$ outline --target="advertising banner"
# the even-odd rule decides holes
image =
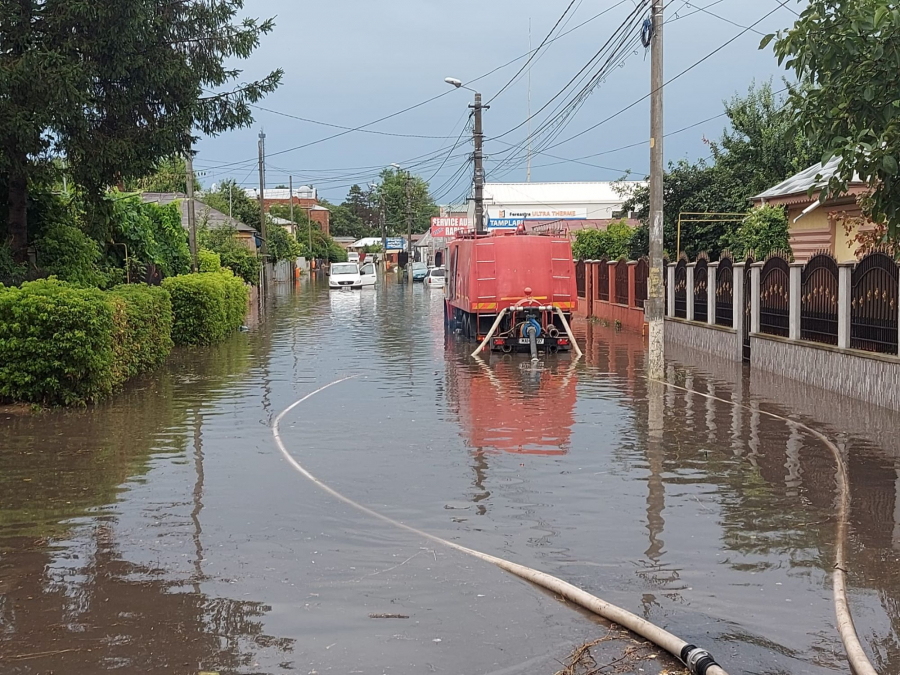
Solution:
[[[464,217],[435,217],[431,219],[431,236],[435,238],[451,238],[463,233],[471,231],[473,229],[468,218]]]
[[[488,209],[489,219],[494,220],[520,219],[525,220],[587,220],[587,208],[570,208],[530,207],[524,208],[516,207],[509,209]]]
[[[516,230],[526,221],[522,218],[491,218],[488,222],[488,230]]]

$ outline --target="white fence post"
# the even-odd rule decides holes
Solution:
[[[751,286],[750,290],[751,296],[751,313],[750,330],[751,334],[756,334],[760,333],[760,293],[761,271],[765,263],[754,263],[751,267]]]
[[[748,291],[745,286],[745,271],[746,263],[742,262],[733,264],[733,318],[732,325],[735,330],[736,336],[736,361],[739,363],[743,361],[744,339],[745,324],[746,320],[745,311],[745,295]]]
[[[717,277],[719,262],[708,264],[707,281],[707,298],[708,314],[707,323],[710,325],[716,325],[716,299]]]
[[[695,318],[694,305],[695,307],[694,288],[695,271],[696,263],[689,263],[686,268],[686,319],[693,322]]]
[[[852,274],[854,263],[839,263],[838,292],[838,347],[844,349],[849,349],[851,344],[851,322],[852,318],[851,307],[852,279]]]
[[[667,270],[668,280],[668,288],[667,317],[675,317],[675,272],[676,264],[670,263]]]
[[[790,267],[790,285],[789,308],[789,338],[793,340],[801,340],[801,299],[803,263],[792,263]]]

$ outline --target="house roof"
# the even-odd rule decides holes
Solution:
[[[233,227],[236,231],[246,233],[256,233],[255,229],[207,205],[195,200],[195,213],[198,223],[205,221],[207,226],[211,229],[216,229],[229,226]],[[156,203],[163,206],[179,201],[182,219],[182,225],[185,229],[189,228],[187,213],[187,196],[182,193],[142,193],[141,198],[144,203]]]
[[[628,197],[619,193],[618,189],[631,190],[645,183],[633,181],[626,182],[557,182],[535,183],[487,183],[484,188],[485,201],[502,204],[534,204],[538,205],[584,203],[621,203]]]
[[[835,156],[825,164],[818,163],[802,171],[760,194],[752,198],[755,201],[781,198],[798,195],[807,196],[811,191],[815,192],[826,186],[828,182],[835,174],[841,161],[841,156]],[[861,183],[858,175],[854,175],[853,183]]]

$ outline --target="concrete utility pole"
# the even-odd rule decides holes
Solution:
[[[195,206],[194,199],[194,176],[192,160],[192,155],[189,151],[185,157],[186,165],[186,182],[188,203],[187,206],[187,213],[189,233],[189,244],[191,255],[191,260],[192,272],[196,274],[199,270],[198,249]]]
[[[646,317],[649,324],[649,349],[648,374],[651,379],[662,380],[665,375],[665,351],[664,342],[665,324],[664,313],[665,291],[663,280],[664,200],[663,189],[664,165],[663,140],[664,134],[663,104],[664,100],[663,83],[664,70],[663,51],[663,0],[653,0],[652,12],[651,61],[651,142],[650,185],[650,216],[649,241],[650,263]]]
[[[412,228],[413,219],[412,214],[411,174],[407,169],[406,176],[406,187],[407,207],[406,211],[408,240],[408,261],[407,265],[408,279],[408,284],[411,289],[413,285],[413,269],[412,271],[413,255]]]
[[[261,249],[264,265],[267,260],[268,255],[267,236],[267,228],[265,206],[264,196],[265,184],[265,144],[266,134],[261,131],[259,137],[259,179],[260,185],[259,194],[260,216],[261,220],[260,225],[260,232],[262,240]]]
[[[289,191],[290,219],[293,225],[294,223],[294,200],[293,189],[292,176],[289,176]]]
[[[484,138],[482,120],[482,111],[490,107],[482,105],[482,94],[475,92],[475,103],[469,106],[474,109],[474,143],[475,147],[474,156],[475,168],[474,172],[475,212],[476,230],[477,234],[485,234],[484,211],[484,183],[485,177],[483,165],[483,142]]]

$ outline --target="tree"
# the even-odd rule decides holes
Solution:
[[[822,162],[839,157],[837,169],[819,198],[844,193],[855,176],[871,186],[871,193],[860,202],[865,213],[874,223],[885,224],[888,237],[897,238],[900,219],[900,102],[896,92],[897,67],[900,62],[900,10],[892,0],[811,0],[791,29],[777,34],[774,50],[780,63],[795,74],[799,84],[790,91],[790,101],[798,127],[823,148]],[[776,36],[770,34],[761,42],[764,49]]]
[[[303,254],[303,249],[295,238],[284,227],[275,224],[269,223],[267,227],[267,236],[268,252],[275,261],[290,260],[295,260]]]
[[[373,230],[369,227],[345,204],[337,206],[322,201],[322,204],[331,210],[330,230],[332,235],[338,237],[352,237],[359,239],[373,235]],[[380,234],[380,229],[376,231]]]
[[[379,226],[378,211],[378,202],[376,193],[372,189],[365,193],[359,186],[354,184],[350,188],[346,198],[342,205],[348,210],[353,217],[371,229]]]
[[[737,257],[743,257],[747,252],[752,251],[757,259],[763,259],[771,253],[778,251],[790,252],[788,221],[784,208],[779,206],[763,206],[752,211],[734,233],[728,247]]]
[[[155,170],[150,174],[144,177],[127,181],[125,185],[126,191],[131,192],[178,193],[187,194],[187,172],[186,161],[183,156],[173,156],[160,160],[157,164]],[[198,179],[195,172],[194,189],[198,191],[202,190],[202,186]]]
[[[274,25],[271,20],[236,19],[244,0],[188,0],[171,3],[94,0],[90,3],[35,0],[0,0],[0,171],[7,177],[8,234],[15,256],[23,259],[28,244],[27,205],[39,161],[48,151],[64,156],[70,176],[83,188],[86,198],[99,200],[108,185],[152,174],[160,159],[190,152],[198,132],[211,136],[252,123],[251,105],[279,86],[281,70],[223,93],[204,95],[205,90],[225,87],[239,78],[242,73],[224,62],[248,58]]]
[[[583,260],[591,259],[598,260],[604,258],[615,260],[630,253],[632,238],[634,234],[634,228],[628,226],[626,221],[610,223],[606,230],[592,229],[584,229],[577,232],[575,241],[573,245],[573,254],[576,259]]]
[[[222,182],[216,191],[203,193],[199,198],[205,204],[225,214],[231,213],[234,219],[259,231],[260,231],[260,210],[258,201],[251,199],[246,193],[234,180],[230,179]]]
[[[386,169],[381,172],[381,182],[374,192],[374,196],[380,205],[383,199],[386,227],[389,233],[403,235],[407,234],[407,216],[408,210],[412,215],[414,233],[425,233],[430,227],[432,217],[439,215],[440,211],[430,194],[427,182],[419,176],[409,176],[404,170]]]
[[[736,96],[723,104],[731,128],[724,131],[720,140],[708,143],[712,152],[711,162],[701,160],[693,164],[683,159],[670,164],[664,180],[664,247],[674,257],[677,251],[677,226],[679,214],[685,212],[714,213],[744,213],[750,211],[751,198],[814,163],[821,152],[803,133],[798,133],[790,107],[773,93],[770,82],[757,87],[752,84],[746,96]],[[731,244],[740,220],[728,222],[691,223],[682,229],[681,250],[693,256],[704,250],[715,260],[724,248]],[[646,225],[649,215],[649,189],[641,187],[636,190],[625,203],[626,210],[634,211]],[[644,256],[647,237],[642,233],[634,239]]]

